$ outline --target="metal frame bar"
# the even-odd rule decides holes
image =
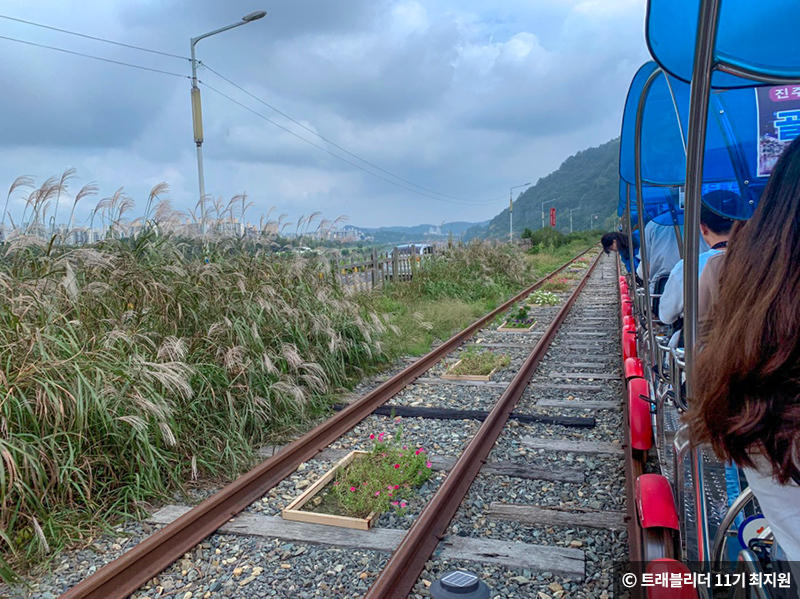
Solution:
[[[698,330],[697,310],[698,298],[698,262],[700,229],[699,224],[705,142],[712,74],[714,69],[713,51],[715,47],[721,0],[704,0],[700,3],[690,98],[686,175],[686,203],[684,225],[685,248],[684,257],[684,332],[686,356],[687,386],[687,397],[691,398],[694,393],[695,344]],[[707,563],[709,558],[708,519],[705,498],[702,455],[702,447],[698,446],[691,449],[691,456],[697,524],[699,562]]]
[[[663,76],[663,69],[657,68],[650,75],[643,86],[638,102],[635,126],[634,147],[634,157],[636,196],[638,200],[637,218],[640,234],[640,260],[644,282],[643,286],[645,303],[642,310],[646,318],[649,343],[647,354],[649,359],[649,367],[653,366],[655,358],[655,342],[653,328],[652,304],[650,294],[650,276],[647,255],[644,214],[643,189],[641,167],[641,139],[645,104],[650,88],[659,76]]]

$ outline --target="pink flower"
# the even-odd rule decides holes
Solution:
[[[400,505],[401,508],[404,508],[408,505],[405,502],[401,502]]]
[[[392,504],[393,505],[397,506],[397,504],[398,506],[400,502],[396,501],[393,501]]]
[[[394,488],[390,485],[388,486],[387,487],[388,490],[392,490]]]
[[[394,485],[394,489],[398,489],[401,487],[398,485]]]
[[[366,486],[368,484],[366,481],[362,483],[362,486]]]
[[[402,445],[402,449],[404,450],[407,450],[408,448],[408,447],[404,445],[403,447]]]
[[[392,495],[393,497],[393,493],[390,491],[386,494],[391,497]]]
[[[380,496],[380,491],[376,491],[375,494],[376,497]]]
[[[371,439],[371,440],[375,438],[375,435],[374,434],[370,434],[369,438]]]
[[[334,486],[338,486],[339,485],[339,481],[334,481]]]
[[[403,457],[403,453],[399,453],[399,457]]]
[[[418,448],[415,452],[415,455],[419,455],[421,450],[419,449]]]
[[[383,441],[384,435],[384,433],[380,433],[378,436],[378,440],[381,441]]]
[[[430,461],[426,462],[426,468],[430,468],[432,467],[432,463]]]
[[[356,490],[356,487],[350,487],[350,491],[353,492],[357,491]]]
[[[398,463],[394,465],[395,470],[396,469],[399,469],[400,468],[400,464]]]

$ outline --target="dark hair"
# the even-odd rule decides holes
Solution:
[[[711,313],[711,327],[696,365],[697,391],[687,416],[693,443],[710,442],[718,457],[754,468],[753,454],[762,454],[769,462],[773,475],[783,484],[800,476],[800,267],[800,141],[798,137],[785,151],[777,163],[754,215],[749,221],[735,228],[720,277],[719,298]]]
[[[713,232],[719,235],[725,235],[729,234],[734,223],[734,220],[722,216],[716,211],[708,206],[705,202],[723,209],[726,205],[734,206],[736,203],[741,202],[741,196],[733,192],[725,190],[715,190],[704,195],[701,205],[700,222]]]
[[[627,256],[628,252],[628,246],[629,246],[627,238],[622,233],[616,232],[611,232],[603,235],[601,239],[602,246],[605,253],[609,254],[614,241],[617,241],[617,247],[619,251]]]

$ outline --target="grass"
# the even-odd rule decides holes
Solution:
[[[24,233],[0,246],[0,467],[0,577],[11,581],[14,571],[45,562],[64,546],[87,543],[101,529],[140,513],[149,502],[164,500],[191,481],[233,478],[257,462],[255,448],[280,436],[294,437],[329,410],[334,395],[399,356],[426,353],[434,341],[447,338],[579,251],[576,246],[564,245],[551,253],[527,254],[516,248],[480,242],[455,246],[427,261],[410,283],[389,284],[382,291],[369,294],[350,293],[341,287],[330,262],[316,254],[275,254],[275,243],[283,226],[270,220],[257,238],[222,236],[214,224],[205,242],[165,232],[162,224],[179,219],[164,201],[156,202],[160,187],[148,199],[146,226],[136,237],[120,238],[130,203],[121,193],[101,201],[93,215],[109,232],[106,240],[78,248]],[[63,184],[55,181],[32,194],[30,222],[46,222],[44,212]],[[209,212],[225,215],[235,208],[210,207]],[[84,187],[75,203],[94,191]]]
[[[452,367],[448,368],[448,374],[459,375],[478,375],[483,376],[488,375],[494,371],[508,366],[510,362],[510,358],[505,354],[497,354],[489,350],[479,351],[471,347],[461,353],[459,361]]]

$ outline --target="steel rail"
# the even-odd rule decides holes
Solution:
[[[465,329],[340,412],[316,427],[222,489],[185,514],[61,595],[59,599],[124,599],[165,569],[193,547],[201,542],[231,518],[259,498],[293,472],[302,463],[311,458],[371,414],[373,410],[389,400],[499,314],[541,286],[550,278],[568,267],[579,258],[597,247],[593,246],[574,257]]]
[[[556,316],[523,365],[424,510],[405,536],[363,599],[405,599],[412,590],[429,558],[443,537],[447,527],[488,456],[509,417],[575,301],[602,257],[600,253]]]

